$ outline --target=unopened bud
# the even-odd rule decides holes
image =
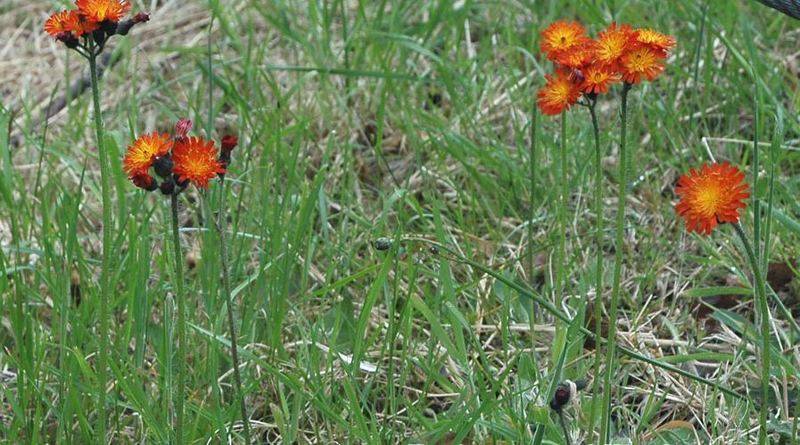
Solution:
[[[145,173],[146,174],[138,174],[134,175],[131,179],[134,185],[147,191],[155,191],[158,187],[155,180],[150,175]]]
[[[175,136],[178,140],[187,137],[189,131],[191,131],[193,124],[191,120],[184,118],[178,121],[175,126]]]
[[[148,13],[144,12],[138,12],[133,18],[133,22],[136,24],[140,23],[147,22],[150,20],[150,16]]]
[[[167,179],[161,183],[159,188],[160,188],[161,193],[165,195],[172,195],[175,190],[175,184],[173,180],[169,179]]]
[[[223,152],[229,152],[233,150],[238,144],[238,137],[234,135],[224,135],[221,140],[221,147]]]
[[[162,178],[168,178],[172,173],[174,163],[169,155],[156,158],[153,164],[154,169],[157,175]]]
[[[79,42],[78,38],[71,32],[65,31],[66,32],[61,32],[57,34],[56,39],[60,41],[66,45],[69,49],[74,49],[78,46]]]

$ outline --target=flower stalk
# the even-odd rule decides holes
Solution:
[[[621,102],[621,119],[618,180],[618,202],[615,232],[615,259],[609,317],[605,364],[605,372],[603,382],[603,405],[599,440],[601,444],[607,443],[608,437],[611,403],[611,379],[615,372],[616,324],[619,302],[624,245],[624,226],[627,194],[628,172],[627,133],[628,101],[628,95],[632,84],[625,82],[623,86]]]
[[[595,216],[595,239],[596,257],[595,274],[596,274],[594,307],[595,335],[597,339],[602,338],[602,325],[601,321],[603,309],[603,238],[604,222],[602,202],[602,181],[603,177],[602,162],[602,152],[600,142],[599,125],[596,112],[597,94],[589,99],[588,107],[592,123],[595,149],[594,158],[594,199],[593,204]],[[597,409],[599,405],[599,399],[595,398],[592,404],[590,414],[590,427],[593,431],[596,423]],[[601,363],[600,343],[599,341],[595,343],[595,352],[594,369],[599,371]],[[600,378],[595,378],[593,382],[593,394],[599,394]]]
[[[110,176],[108,155],[104,146],[104,129],[101,112],[99,83],[98,78],[97,58],[102,47],[90,39],[88,59],[90,68],[91,83],[93,102],[93,117],[96,136],[100,168],[102,215],[102,253],[100,283],[99,321],[99,332],[100,342],[98,354],[98,376],[99,390],[97,433],[104,444],[107,436],[107,421],[108,413],[106,399],[106,390],[109,378],[107,368],[109,349],[109,321],[111,261],[110,253],[113,227],[110,191]]]
[[[175,402],[175,438],[177,444],[184,444],[184,438],[183,432],[184,418],[186,343],[186,316],[182,250],[180,246],[178,210],[178,194],[173,192],[170,196],[171,200],[171,211],[173,254],[174,258],[175,286],[175,297],[177,309],[177,396]]]
[[[225,299],[225,303],[227,307],[227,317],[231,347],[231,358],[232,362],[237,402],[240,407],[245,441],[246,445],[251,443],[251,435],[249,418],[246,407],[240,370],[240,363],[238,355],[237,336],[234,313],[235,309],[232,299],[229,266],[227,250],[226,234],[221,222],[226,221],[225,183],[224,179],[225,175],[220,175],[220,206],[217,218],[213,220],[219,239],[220,258],[222,269],[222,289]]]
[[[758,444],[767,444],[767,422],[769,406],[768,400],[771,364],[769,311],[766,292],[766,283],[753,246],[739,222],[732,224],[742,243],[755,280],[755,300],[759,319],[761,342],[761,385],[762,395],[760,403],[759,422],[759,435]]]

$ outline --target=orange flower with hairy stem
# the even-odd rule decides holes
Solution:
[[[595,47],[595,62],[604,65],[616,66],[621,58],[629,47],[632,36],[634,32],[630,26],[624,25],[618,27],[616,23],[612,23],[607,29],[599,33],[594,45]]]
[[[644,77],[650,81],[654,80],[664,69],[663,60],[665,55],[647,46],[641,46],[630,51],[624,54],[620,61],[620,69],[624,81],[630,84],[639,84]]]
[[[76,5],[81,15],[85,17],[88,21],[99,23],[107,21],[114,22],[119,22],[122,18],[131,8],[131,4],[129,0],[76,0]]]
[[[676,41],[674,37],[664,34],[648,28],[638,29],[633,34],[632,38],[636,43],[650,47],[651,49],[665,53],[672,49],[676,45]]]
[[[589,40],[585,32],[585,28],[577,22],[556,21],[546,28],[541,34],[541,50],[546,53],[549,59],[555,61],[566,53],[581,47]]]
[[[708,235],[719,223],[737,223],[739,219],[739,210],[747,207],[744,200],[750,197],[744,173],[734,166],[725,162],[721,163],[705,164],[699,170],[691,169],[689,173],[679,178],[676,193],[681,199],[676,206],[676,212],[686,220],[687,231]]]
[[[580,85],[581,91],[588,94],[603,94],[607,93],[610,85],[621,81],[621,75],[609,66],[605,65],[594,64],[589,66],[582,71],[583,79]]]
[[[123,160],[123,167],[128,176],[132,179],[138,176],[146,175],[148,171],[153,165],[156,158],[167,155],[172,147],[172,142],[168,134],[159,134],[158,131],[138,137],[128,148]]]
[[[179,183],[187,181],[194,183],[197,187],[208,188],[208,182],[219,174],[224,174],[225,170],[218,160],[218,152],[213,141],[207,141],[201,138],[195,137],[187,137],[176,141],[172,154],[174,165],[173,172],[178,175]]]
[[[546,75],[547,83],[538,93],[538,105],[541,111],[547,115],[556,115],[569,108],[577,102],[581,95],[580,85],[572,79],[572,76],[567,71],[557,71],[554,76]]]

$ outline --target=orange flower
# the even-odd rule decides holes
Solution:
[[[592,94],[602,94],[607,93],[610,85],[621,81],[621,75],[608,65],[603,65],[593,64],[583,70],[583,79],[580,86],[581,92]]]
[[[49,18],[45,23],[44,28],[45,32],[46,32],[52,36],[55,37],[61,33],[72,31],[69,28],[67,23],[70,12],[68,11],[63,11],[52,14]]]
[[[556,115],[569,108],[579,100],[581,94],[580,85],[574,81],[568,72],[564,71],[557,71],[555,76],[548,75],[546,84],[538,93],[538,105],[542,112],[547,115]]]
[[[724,163],[704,164],[699,171],[694,169],[679,179],[676,194],[680,197],[680,201],[676,206],[676,212],[686,220],[686,230],[708,235],[720,223],[737,223],[739,219],[739,210],[746,207],[744,200],[749,197],[748,186],[744,181],[745,175],[737,168],[725,162]]]
[[[665,54],[676,45],[676,41],[674,37],[664,34],[648,28],[638,29],[633,33],[632,39],[638,44],[647,46],[656,51],[659,51]]]
[[[81,14],[89,21],[99,23],[106,21],[115,22],[119,22],[122,18],[131,8],[131,4],[129,0],[76,0],[76,5]]]
[[[62,33],[73,33],[77,38],[98,28],[98,23],[90,21],[84,17],[76,10],[69,10],[56,13],[49,18],[45,24],[44,28],[47,33],[54,37],[58,37]]]
[[[555,58],[555,62],[562,67],[573,69],[580,69],[590,64],[595,57],[595,50],[592,41],[588,40],[568,51],[558,54]]]
[[[639,84],[643,77],[652,82],[664,69],[663,60],[665,55],[647,46],[642,46],[625,53],[620,60],[620,68],[624,81],[630,84]]]
[[[634,32],[631,27],[627,25],[618,26],[613,22],[607,29],[599,33],[595,43],[595,62],[604,65],[616,66],[622,56],[629,47],[629,43]]]
[[[152,133],[141,136],[129,146],[123,160],[123,167],[128,176],[132,179],[138,176],[146,175],[156,158],[168,154],[172,144],[171,140],[168,134],[159,134],[157,131]]]
[[[176,141],[173,151],[174,173],[179,177],[179,182],[190,181],[198,187],[206,188],[209,181],[219,174],[225,173],[225,170],[218,160],[218,152],[213,142],[196,137],[187,137]]]
[[[584,27],[576,22],[556,21],[546,28],[541,34],[541,50],[546,53],[549,59],[555,61],[569,52],[585,45],[589,40],[585,33]]]

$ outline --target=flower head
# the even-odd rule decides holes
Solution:
[[[595,63],[612,66],[616,66],[621,58],[629,47],[629,43],[634,30],[628,25],[623,25],[618,27],[616,23],[612,23],[607,29],[599,33],[594,45],[595,47]]]
[[[172,144],[168,134],[161,134],[155,132],[141,136],[129,146],[123,160],[123,167],[125,171],[131,179],[138,175],[142,175],[146,174],[157,158],[168,154]]]
[[[546,84],[538,93],[538,105],[542,112],[547,115],[556,115],[569,108],[579,100],[581,93],[580,86],[567,71],[559,70],[554,76],[548,75]]]
[[[546,53],[549,59],[555,61],[560,57],[564,57],[566,53],[584,46],[589,39],[586,35],[584,27],[576,22],[557,21],[548,26],[541,34],[541,50]]]
[[[122,18],[131,8],[131,4],[129,0],[76,0],[76,5],[81,14],[89,21],[97,23],[108,22],[119,22]]]
[[[562,68],[567,68],[575,70],[579,70],[590,64],[595,59],[595,48],[591,40],[586,40],[586,41],[570,50],[558,54],[555,58],[555,62]]]
[[[196,137],[188,137],[176,141],[172,153],[174,165],[173,171],[178,177],[180,183],[187,181],[194,183],[197,187],[206,188],[209,181],[219,174],[225,173],[225,170],[218,160],[218,152],[213,142]]]
[[[637,29],[632,35],[632,40],[637,44],[646,46],[656,51],[660,51],[666,55],[666,52],[672,49],[676,45],[676,41],[674,37],[664,34],[648,28],[641,29]]]
[[[664,55],[653,49],[648,46],[642,46],[625,53],[620,60],[620,68],[622,75],[624,81],[630,84],[638,84],[645,78],[650,81],[654,80],[664,69],[663,61]]]
[[[749,197],[748,185],[744,181],[745,175],[737,168],[724,161],[723,163],[704,164],[699,170],[691,169],[689,173],[679,178],[676,193],[681,199],[676,206],[676,212],[686,220],[686,227],[689,232],[696,232],[708,235],[720,223],[737,223],[739,219],[739,210],[746,207],[744,200]]]
[[[593,64],[587,67],[582,71],[583,79],[580,85],[581,91],[588,94],[602,94],[607,93],[610,85],[621,81],[621,75],[608,65]]]
[[[222,152],[229,152],[233,150],[238,144],[238,137],[234,135],[226,135],[222,137],[221,142]]]
[[[49,18],[45,23],[44,28],[45,32],[46,32],[52,36],[55,37],[64,32],[71,32],[71,30],[68,26],[67,21],[71,11],[63,11],[52,14]]]
[[[186,118],[182,118],[176,123],[175,128],[175,132],[176,138],[181,139],[186,137],[193,127],[193,122]]]

